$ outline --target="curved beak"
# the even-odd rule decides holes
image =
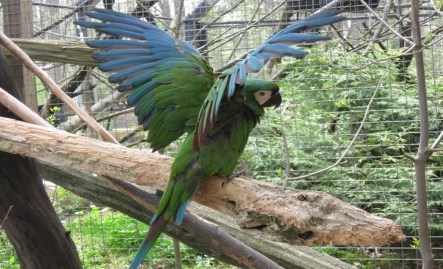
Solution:
[[[271,97],[261,106],[265,107],[269,107],[274,106],[274,109],[278,108],[281,104],[282,100],[282,98],[278,90],[277,91],[271,95]]]

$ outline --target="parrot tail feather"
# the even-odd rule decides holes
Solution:
[[[147,235],[141,244],[137,252],[135,257],[130,266],[129,269],[137,269],[141,263],[142,263],[144,258],[148,253],[152,247],[155,242],[158,238],[166,226],[166,224],[169,222],[164,218],[164,214],[160,214],[162,215],[157,216],[154,222],[156,223],[151,223],[151,225],[149,231]]]

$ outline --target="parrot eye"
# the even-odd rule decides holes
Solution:
[[[269,91],[261,90],[263,91],[259,91],[255,93],[254,92],[254,96],[259,105],[263,105],[271,97],[272,93],[273,92]]]

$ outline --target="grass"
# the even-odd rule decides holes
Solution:
[[[106,207],[99,207],[77,196],[62,188],[58,188],[54,194],[56,198],[54,204],[55,208],[67,230],[71,231],[71,235],[76,244],[79,255],[83,263],[83,268],[125,268],[129,265],[148,229],[148,226],[121,213]],[[141,268],[174,268],[174,260],[172,239],[166,235],[162,235],[157,241],[153,249],[145,261]],[[227,268],[237,268],[232,266],[225,264],[213,258],[200,253],[189,247],[182,244],[181,249],[184,268]]]

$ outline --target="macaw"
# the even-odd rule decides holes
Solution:
[[[87,46],[101,50],[92,57],[100,63],[99,68],[103,71],[114,73],[107,79],[112,83],[118,83],[117,91],[129,92],[127,100],[128,106],[133,106],[139,122],[148,132],[148,141],[154,151],[165,147],[186,133],[186,137],[179,150],[172,165],[168,184],[161,198],[146,237],[143,241],[130,267],[134,269],[139,266],[169,221],[174,220],[177,225],[181,224],[184,218],[187,206],[204,178],[213,175],[228,177],[232,174],[244,149],[251,131],[264,115],[266,107],[278,107],[282,101],[278,85],[271,81],[247,78],[247,74],[259,72],[270,58],[288,56],[302,59],[308,52],[289,46],[298,43],[312,43],[330,38],[316,34],[299,33],[304,30],[331,24],[343,20],[335,9],[313,15],[300,21],[295,22],[271,37],[242,60],[217,76],[205,58],[192,46],[184,41],[177,39],[153,25],[129,15],[105,9],[96,9],[85,14],[101,22],[78,21],[77,24],[117,38],[87,41]]]

